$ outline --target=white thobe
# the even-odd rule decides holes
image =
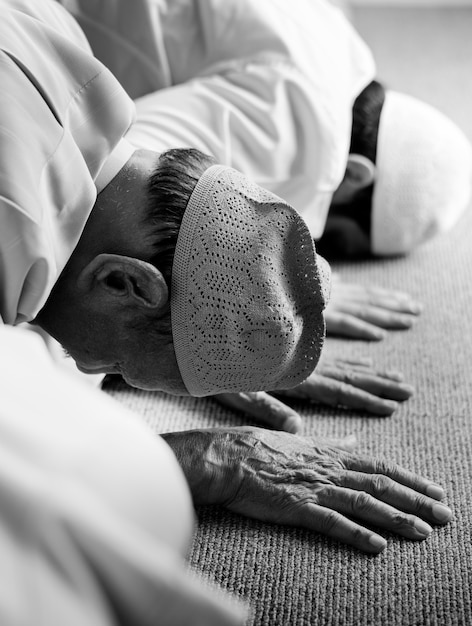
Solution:
[[[285,199],[301,213],[315,238],[321,237],[333,193],[341,182],[345,172],[350,142],[353,101],[375,75],[374,61],[369,50],[340,10],[323,0],[137,0],[131,3],[121,0],[61,0],[78,19],[95,53],[114,73],[136,102],[137,118],[126,137],[137,147],[160,151],[175,147],[193,147],[214,155],[218,162],[234,167]]]
[[[187,576],[182,561],[190,543],[193,527],[193,507],[185,478],[170,448],[138,419],[101,392],[91,389],[55,366],[38,335],[10,326],[33,319],[40,309],[78,241],[97,196],[128,160],[134,149],[123,137],[134,119],[134,104],[109,70],[92,55],[84,34],[70,15],[52,0],[0,0],[0,505],[0,579],[0,623],[4,626],[49,626],[53,624],[108,626],[118,623],[142,626],[157,623],[170,626],[240,624],[242,615],[220,603]]]
[[[93,389],[57,367],[51,360],[43,342],[35,333],[4,325],[0,329],[0,579],[0,625],[5,626],[114,626],[118,625],[147,626],[158,624],[165,626],[233,626],[242,623],[241,611],[228,606],[187,575],[182,557],[188,550],[193,526],[192,502],[184,477],[171,450],[161,438],[152,435],[142,421],[102,392]]]

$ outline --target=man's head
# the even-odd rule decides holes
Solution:
[[[404,254],[436,234],[451,227],[457,220],[469,202],[472,167],[472,153],[470,144],[456,125],[434,108],[412,97],[385,89],[374,80],[356,99],[353,109],[353,121],[350,152],[344,179],[334,195],[324,235],[318,245],[320,252],[328,256],[357,256],[371,254],[382,256]]]
[[[137,151],[116,178],[100,194],[78,244],[36,322],[62,343],[82,371],[120,373],[132,386],[193,395],[209,395],[223,391],[254,390],[292,387],[309,375],[318,362],[324,333],[323,311],[329,278],[321,272],[307,227],[296,211],[231,168],[214,165],[213,160],[194,150],[173,150],[159,156],[149,151]]]

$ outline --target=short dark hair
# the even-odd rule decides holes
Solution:
[[[353,106],[353,119],[351,135],[350,152],[360,154],[368,158],[374,163],[376,162],[378,132],[382,108],[385,101],[385,89],[383,85],[374,80],[366,86],[356,99]]]
[[[356,99],[353,106],[353,120],[351,136],[350,153],[361,154],[376,164],[378,133],[381,113],[385,98],[385,89],[378,81],[372,81],[359,95]],[[359,191],[351,204],[350,210],[352,215],[356,217],[357,222],[370,241],[371,233],[371,217],[374,183]]]
[[[150,176],[147,185],[147,203],[144,219],[144,229],[155,251],[149,260],[164,276],[170,295],[171,289],[172,266],[179,232],[183,216],[192,193],[199,179],[206,169],[215,163],[215,159],[196,149],[170,149],[160,155],[155,169]],[[169,304],[156,325],[156,319],[145,319],[139,318],[130,322],[130,327],[147,331],[151,335],[156,335],[172,338],[172,331]]]
[[[173,259],[179,231],[183,216],[192,193],[199,179],[207,168],[215,163],[215,159],[196,149],[171,149],[162,153],[158,160],[157,167],[151,175],[148,183],[147,196],[146,226],[155,247],[155,252],[150,261],[163,275],[170,291]]]

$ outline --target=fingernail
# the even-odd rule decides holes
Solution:
[[[301,430],[302,426],[302,420],[300,416],[296,415],[290,415],[284,420],[283,425],[283,430],[293,434],[297,434]]]
[[[357,444],[357,438],[355,435],[351,434],[351,435],[346,436],[343,440],[345,444],[352,446],[356,446]]]
[[[395,370],[389,370],[385,372],[385,376],[392,379],[396,380],[397,382],[401,382],[404,378],[403,374],[402,373]]]
[[[373,338],[376,340],[382,340],[386,337],[387,333],[383,331],[378,331],[377,329],[374,333],[373,331]]]
[[[451,519],[452,515],[452,511],[447,506],[438,503],[433,505],[433,515],[438,522],[442,523],[446,523]]]
[[[444,497],[445,493],[443,489],[440,486],[432,484],[434,485],[429,485],[426,490],[426,495],[435,499],[440,500]]]
[[[333,444],[334,446],[347,451],[353,451],[357,445],[357,440],[356,436],[352,435],[351,435],[344,437],[338,441],[339,442]]]
[[[430,535],[432,531],[433,530],[431,526],[422,520],[421,519],[417,519],[414,523],[414,527],[422,536],[426,537]]]
[[[378,535],[371,535],[369,538],[369,542],[375,549],[380,551],[381,550],[385,549],[387,545],[387,541],[385,539]]]
[[[398,403],[394,401],[387,400],[383,400],[383,407],[386,409],[384,413],[385,415],[389,415],[395,411],[398,407]]]

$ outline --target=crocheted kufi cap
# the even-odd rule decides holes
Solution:
[[[380,119],[376,160],[377,170],[372,203],[372,224],[371,237],[372,253],[380,255],[392,255],[406,253],[423,242],[453,226],[467,206],[470,198],[472,163],[471,145],[462,132],[451,120],[434,108],[410,96],[392,91],[387,91]]]
[[[317,365],[322,347],[325,329],[322,312],[325,306],[329,281],[329,268],[324,260],[316,255],[312,238],[304,221],[295,210],[273,194],[263,189],[232,168],[214,164],[201,176],[189,200],[180,229],[173,262],[171,293],[171,313],[174,347],[181,376],[189,393],[195,397],[225,392],[270,390],[290,388],[302,382]]]

